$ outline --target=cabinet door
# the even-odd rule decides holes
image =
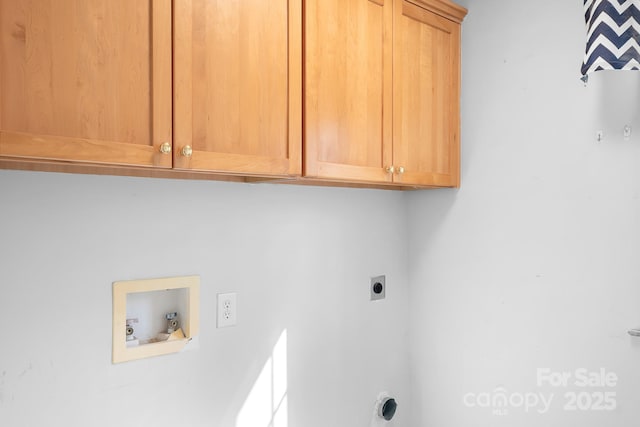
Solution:
[[[459,186],[459,140],[460,24],[435,14],[406,0],[396,0],[394,51],[394,165],[405,172],[395,175],[395,181],[406,185],[447,186]],[[418,4],[422,1],[412,0]]]
[[[175,138],[174,167],[181,169],[228,172],[246,175],[299,175],[301,171],[301,28],[302,24],[301,0],[242,1],[238,0],[174,0],[174,124]]]
[[[391,103],[392,79],[391,50],[392,0],[305,0],[305,147],[304,176],[351,181],[390,182],[393,176],[384,169],[391,165],[392,155]]]
[[[162,154],[159,149],[164,142],[171,143],[171,0],[0,0],[0,156],[16,158],[73,161],[142,166],[171,167],[171,156]]]

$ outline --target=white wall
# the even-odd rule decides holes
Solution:
[[[413,426],[634,426],[640,418],[640,339],[629,338],[626,330],[640,325],[640,96],[640,72],[595,73],[586,89],[579,80],[585,37],[582,1],[555,1],[469,0],[460,2],[470,9],[463,29],[462,154],[462,189],[413,193],[409,196],[410,236],[410,298],[413,388]],[[525,412],[516,396],[506,414],[496,416],[489,407],[468,407],[462,399],[469,393],[497,394],[502,387],[504,395],[539,393],[555,397],[547,413]],[[592,371],[604,368],[619,377],[616,387],[578,387],[574,375],[565,387],[537,386],[537,368],[571,372],[581,368]],[[590,393],[582,402],[606,391],[616,393],[617,408],[612,411],[564,411],[568,393]],[[623,141],[622,128],[629,123],[635,132],[630,141]],[[595,132],[604,129],[605,141],[596,144]]]
[[[397,425],[406,425],[408,418],[408,308],[406,211],[403,194],[381,191],[143,179],[0,171],[0,390],[0,425],[10,427],[57,426],[165,426],[268,427],[264,421],[235,422],[246,401],[245,417],[271,411],[270,365],[249,400],[250,393],[282,333],[286,330],[288,426],[370,426],[374,403],[380,391],[392,391],[406,409],[398,411]],[[194,274],[201,275],[201,330],[199,350],[116,365],[111,364],[111,287],[113,281]],[[226,329],[215,329],[215,294],[227,291],[238,292],[238,326]],[[387,300],[374,303],[369,301],[369,277],[387,274]],[[284,356],[276,351],[275,366],[280,366]]]

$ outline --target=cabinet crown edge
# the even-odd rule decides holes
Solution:
[[[430,11],[445,18],[461,24],[468,12],[466,8],[455,3],[449,0],[407,0],[407,1]]]

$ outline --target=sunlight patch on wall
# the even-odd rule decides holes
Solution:
[[[280,336],[262,370],[255,382],[236,419],[236,427],[288,427],[287,377],[287,332],[285,329]]]

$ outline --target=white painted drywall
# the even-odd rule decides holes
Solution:
[[[409,194],[411,331],[413,388],[412,426],[521,427],[611,426],[628,427],[637,425],[640,415],[640,339],[627,336],[627,330],[640,324],[640,72],[595,73],[586,89],[579,80],[585,37],[582,1],[461,0],[470,10],[463,27],[462,153],[462,188]],[[564,410],[573,393],[595,401],[600,392],[616,392],[616,410]],[[582,387],[575,385],[575,370],[583,368],[593,372],[603,368],[618,376],[616,387]],[[508,397],[516,395],[506,415],[495,415],[490,407],[470,407],[465,404],[483,393],[499,394],[502,387]],[[519,396],[532,393],[554,394],[554,400],[545,414],[518,407]],[[537,386],[537,368],[573,373],[566,387]],[[622,130],[626,124],[633,126],[631,141],[623,141]],[[605,140],[598,145],[595,131],[604,130]]]
[[[268,427],[262,417],[270,415],[272,394],[280,397],[286,388],[288,426],[321,427],[369,426],[378,393],[389,390],[408,410],[408,306],[406,213],[403,193],[382,191],[164,180],[0,171],[0,425],[9,427],[62,426],[92,427],[165,426]],[[111,364],[111,291],[112,281],[193,274],[201,275],[201,332],[198,350],[116,365]],[[238,293],[238,326],[216,330],[216,293],[230,291]],[[369,277],[387,274],[387,300],[369,302]],[[409,411],[400,409],[396,425],[406,425]]]

